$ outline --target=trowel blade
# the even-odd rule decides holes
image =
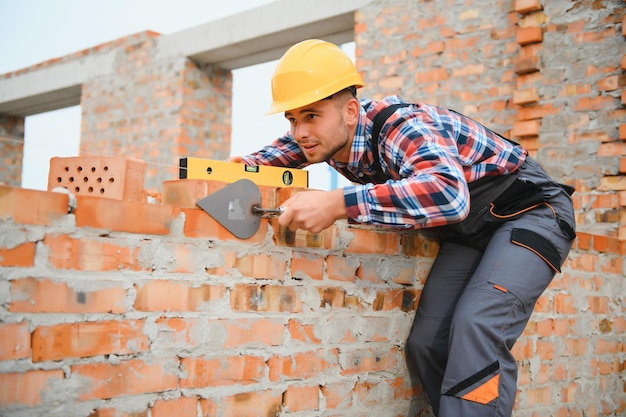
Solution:
[[[196,202],[196,204],[236,237],[240,239],[247,239],[253,236],[258,230],[261,220],[261,218],[253,213],[253,207],[261,205],[261,193],[257,185],[253,182],[246,179],[242,179],[237,181],[214,193]]]

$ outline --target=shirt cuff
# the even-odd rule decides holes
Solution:
[[[353,220],[360,223],[370,223],[372,220],[366,203],[367,189],[370,188],[366,185],[349,185],[343,188],[344,201],[346,206],[348,217]]]

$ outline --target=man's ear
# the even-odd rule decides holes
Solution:
[[[355,126],[358,122],[360,111],[360,105],[359,101],[355,98],[351,98],[346,104],[345,109],[345,117],[346,123],[350,126]]]

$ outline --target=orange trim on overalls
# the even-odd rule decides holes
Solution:
[[[490,214],[497,218],[502,219],[506,219],[511,218],[523,213],[531,210],[541,205],[545,205],[549,207],[552,211],[555,217],[556,217],[556,212],[552,206],[548,203],[547,202],[543,202],[536,204],[516,212],[506,215],[499,215],[493,212],[494,207],[494,203],[490,203]]]
[[[500,375],[498,373],[480,386],[464,395],[460,398],[467,400],[475,402],[482,404],[487,404],[495,399],[499,397],[498,391],[499,383],[499,379]]]

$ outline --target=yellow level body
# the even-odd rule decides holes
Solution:
[[[190,157],[180,158],[179,171],[179,179],[205,179],[222,181],[232,183],[241,179],[248,179],[259,185],[278,187],[291,187],[308,188],[308,171],[300,169],[269,166],[251,166],[241,163],[222,161]]]

